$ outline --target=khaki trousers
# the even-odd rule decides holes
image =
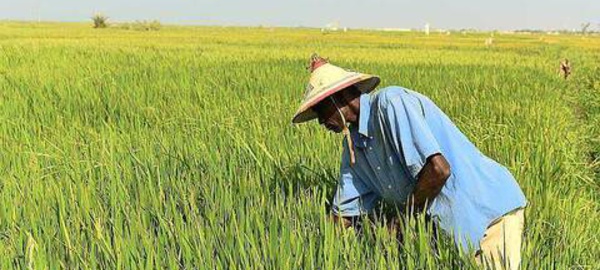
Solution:
[[[524,226],[524,208],[518,208],[493,221],[488,227],[483,237],[480,242],[480,249],[475,255],[477,263],[485,269],[519,269],[521,258],[521,248]]]

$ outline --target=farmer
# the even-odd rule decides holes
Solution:
[[[560,63],[560,72],[562,73],[565,80],[568,79],[568,78],[571,73],[571,66],[568,59],[565,58],[563,62],[562,60]]]
[[[524,223],[525,197],[511,173],[504,167],[481,153],[443,112],[426,96],[401,87],[391,86],[373,92],[381,80],[377,76],[348,71],[333,65],[317,55],[312,55],[309,67],[311,75],[304,98],[292,121],[296,124],[318,118],[319,123],[332,132],[345,134],[339,183],[332,205],[333,219],[349,227],[352,219],[371,212],[378,200],[382,199],[418,212],[423,211],[443,230],[454,237],[456,244],[464,250],[473,249],[478,263],[493,265],[498,269],[518,269],[520,264],[520,252]]]

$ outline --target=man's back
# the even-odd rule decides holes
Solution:
[[[441,228],[454,235],[457,243],[467,249],[469,241],[474,248],[479,248],[479,242],[488,226],[492,221],[517,208],[525,206],[526,200],[514,178],[506,168],[482,154],[440,109],[428,97],[404,88],[391,86],[371,94],[361,96],[361,109],[358,127],[351,128],[352,138],[356,140],[357,156],[357,164],[351,168],[348,163],[348,151],[346,143],[343,157],[341,190],[334,201],[342,212],[344,202],[352,204],[348,194],[360,195],[360,199],[369,206],[360,205],[352,207],[369,209],[377,197],[402,203],[411,192],[420,170],[426,162],[426,158],[436,153],[442,154],[450,164],[451,174],[442,190],[428,208],[428,212]],[[346,176],[346,187],[342,186]]]

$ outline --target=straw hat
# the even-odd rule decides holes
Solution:
[[[310,79],[306,89],[304,97],[299,107],[292,120],[293,123],[302,123],[317,118],[317,114],[312,109],[312,107],[329,96],[344,89],[349,86],[354,85],[363,93],[371,92],[380,82],[380,78],[376,76],[372,75],[349,71],[333,65],[329,63],[326,59],[322,58],[315,53],[311,56],[309,69],[311,73]]]

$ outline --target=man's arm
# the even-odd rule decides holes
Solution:
[[[419,174],[418,173],[416,186],[410,199],[411,201],[414,213],[418,213],[423,211],[427,203],[431,203],[440,192],[449,177],[451,173],[449,164],[445,158],[440,154],[435,154],[429,157],[428,157],[426,162]]]
[[[432,103],[408,92],[399,90],[380,97],[380,101],[388,101],[383,103],[385,110],[384,119],[398,155],[403,157],[406,168],[412,179],[416,182],[413,192],[408,199],[408,208],[413,212],[419,212],[423,210],[428,202],[432,202],[435,197],[439,194],[450,175],[450,167],[447,161],[442,155],[442,150],[427,120],[427,116],[435,119],[443,115],[438,109],[432,108]]]

